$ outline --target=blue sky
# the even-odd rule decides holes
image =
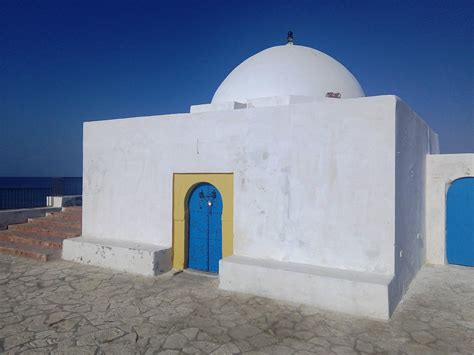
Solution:
[[[315,48],[329,54],[342,63],[357,77],[367,95],[396,94],[408,103],[440,136],[441,149],[443,153],[474,152],[473,79],[473,6],[471,1],[427,0],[405,1],[228,1],[104,1],[0,0],[0,176],[80,176],[82,169],[82,121],[169,113],[186,112],[191,104],[208,103],[220,83],[233,68],[246,58],[268,47],[285,43],[287,31],[291,29],[295,35],[295,43]]]

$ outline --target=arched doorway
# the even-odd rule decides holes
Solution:
[[[446,254],[448,263],[469,266],[474,266],[474,178],[470,177],[466,177],[454,181],[448,189],[446,204]]]
[[[216,273],[219,271],[219,261],[222,257],[222,217],[223,205],[221,195],[216,187],[208,183],[201,183],[195,187],[191,192],[188,199],[188,267],[194,269]]]

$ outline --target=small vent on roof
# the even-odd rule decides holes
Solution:
[[[326,95],[326,97],[331,98],[336,98],[340,99],[341,97],[341,93],[329,92],[327,92]]]

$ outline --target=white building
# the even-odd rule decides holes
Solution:
[[[424,203],[432,193],[425,188],[427,155],[439,153],[437,136],[413,110],[396,96],[366,97],[358,82],[344,66],[325,54],[313,49],[289,43],[267,49],[249,58],[232,71],[217,90],[210,104],[191,106],[190,113],[90,122],[84,124],[84,148],[83,236],[64,242],[63,258],[145,275],[190,267],[219,273],[220,288],[313,305],[353,314],[387,319],[392,313],[428,254],[432,262],[445,263],[444,234],[437,232],[436,240],[429,241],[425,220],[430,207]],[[464,169],[460,175],[469,176],[474,170],[474,155],[460,155],[454,158]]]

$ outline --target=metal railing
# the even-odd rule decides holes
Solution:
[[[52,187],[51,196],[59,196],[78,195],[82,195],[82,177],[52,177]]]
[[[47,196],[51,194],[51,189],[47,188],[0,188],[0,209],[15,209],[24,208],[45,207],[47,202],[46,200]]]
[[[47,207],[47,196],[57,196],[78,195],[82,195],[82,177],[52,177],[50,187],[42,187],[38,188],[34,187],[15,187],[11,188],[7,187],[0,187],[0,210],[5,209],[19,209],[24,208]]]

